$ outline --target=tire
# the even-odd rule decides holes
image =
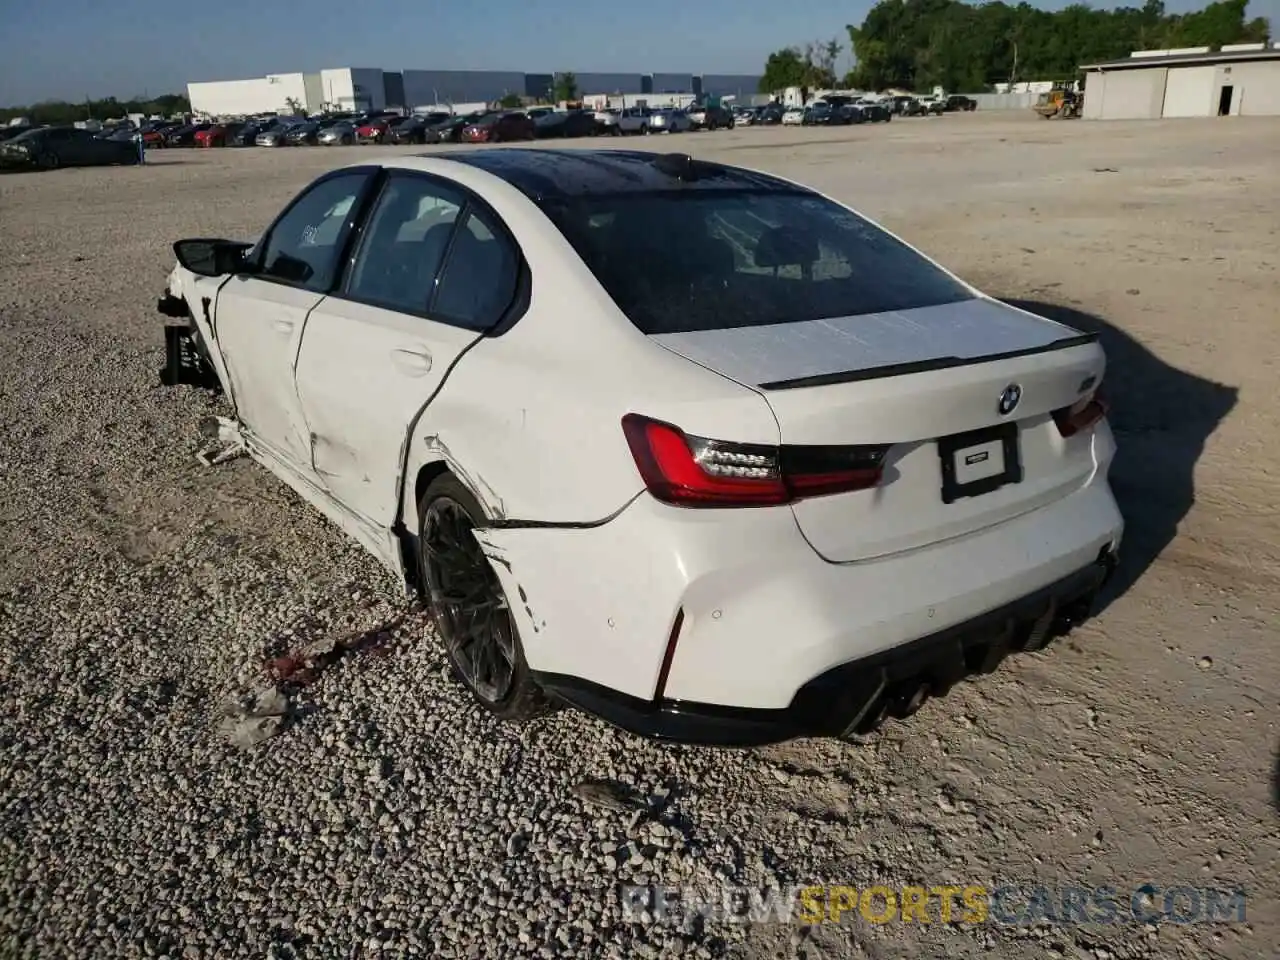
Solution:
[[[484,709],[504,721],[523,722],[547,712],[548,702],[531,676],[514,619],[497,574],[470,532],[484,524],[484,511],[472,494],[453,474],[445,474],[430,482],[419,503],[417,551],[421,594],[427,602],[454,673]],[[469,610],[462,612],[463,603],[447,601],[450,589],[466,598]]]
[[[61,165],[60,157],[55,153],[47,153],[41,154],[37,161],[37,165],[42,169],[51,170],[56,169]]]
[[[647,124],[642,126],[640,131],[642,135],[650,135],[650,129]]]

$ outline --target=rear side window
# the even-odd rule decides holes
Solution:
[[[487,330],[499,322],[517,295],[519,280],[519,254],[487,213],[473,206],[458,230],[442,273],[431,313],[447,321],[472,330]]]
[[[660,334],[798,322],[914,309],[971,299],[972,295],[965,287],[906,246],[848,209],[810,193],[749,190],[682,191],[587,197],[545,204],[544,208],[619,307],[643,333]]]
[[[351,297],[380,307],[420,314],[427,310],[463,199],[459,194],[434,181],[413,177],[391,176],[371,216],[348,279],[346,293]]]

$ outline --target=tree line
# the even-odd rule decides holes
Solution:
[[[0,123],[7,123],[16,117],[25,117],[38,124],[57,125],[69,125],[75,122],[93,119],[98,121],[123,117],[130,113],[169,116],[191,112],[190,102],[184,94],[165,94],[153,98],[139,97],[121,101],[114,97],[96,100],[90,99],[77,103],[62,101],[46,101],[30,105],[0,108]]]
[[[998,1],[976,5],[950,0],[879,0],[859,26],[846,26],[849,46],[856,66],[838,82],[845,87],[874,90],[895,86],[923,93],[938,85],[949,91],[981,91],[1001,82],[1074,79],[1080,65],[1126,57],[1132,50],[1221,45],[1269,40],[1270,24],[1264,17],[1245,20],[1246,0],[1220,0],[1187,14],[1167,14],[1162,0],[1149,0],[1140,8],[1095,9],[1079,3],[1054,11],[1041,10],[1023,2],[1013,5]],[[761,92],[772,92],[791,86],[818,88],[837,85],[834,63],[842,47],[838,39],[781,49],[769,55],[760,85]]]

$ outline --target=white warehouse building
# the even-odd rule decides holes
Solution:
[[[282,73],[254,79],[192,82],[186,86],[193,113],[211,116],[248,115],[266,113],[290,113],[295,107],[311,114],[325,110],[373,110],[386,108],[388,79],[395,79],[399,74],[385,74],[380,68],[347,68],[323,69],[314,73]]]
[[[380,69],[345,67],[310,72],[281,73],[255,79],[192,82],[187,85],[193,113],[210,117],[302,112],[309,113],[402,109],[410,111],[430,106],[492,103],[510,95],[530,99],[548,96],[554,84],[554,74],[511,71],[425,70],[384,71]],[[579,95],[660,97],[652,102],[683,102],[703,94],[748,99],[756,93],[760,78],[750,75],[582,73],[576,73]]]
[[[1223,116],[1280,116],[1280,45],[1257,43],[1224,46],[1216,52],[1207,47],[1133,52],[1127,59],[1083,66],[1085,76],[1084,119],[1140,119]]]

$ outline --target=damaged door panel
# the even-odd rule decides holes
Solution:
[[[252,434],[254,441],[298,472],[311,473],[310,436],[294,384],[294,368],[309,312],[323,299],[320,294],[247,276],[234,276],[219,291],[215,312],[219,347],[227,370],[239,418]]]
[[[311,431],[311,456],[317,480],[347,509],[384,530],[393,527],[406,434],[443,382],[454,362],[481,336],[476,332],[332,296],[312,311],[297,363],[297,391]]]
[[[454,185],[409,172],[391,171],[373,207],[339,291],[328,298],[313,312],[298,364],[298,391],[313,434],[312,455],[316,474],[338,502],[384,530],[394,528],[409,435],[460,359],[515,303],[521,263],[519,252],[496,220]]]

